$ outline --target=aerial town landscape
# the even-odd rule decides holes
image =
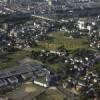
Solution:
[[[100,100],[100,0],[0,0],[0,100]]]

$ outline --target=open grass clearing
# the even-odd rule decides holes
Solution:
[[[20,51],[17,51],[13,53],[9,54],[6,55],[3,59],[4,60],[1,59],[0,65],[0,69],[2,69],[12,67],[17,65],[19,61],[23,59],[29,55],[29,52],[27,51],[22,51],[24,50]]]
[[[64,96],[60,91],[56,89],[57,90],[52,89],[48,89],[48,90],[38,96],[37,96],[36,100],[63,100]]]
[[[88,42],[87,38],[81,37],[83,38],[69,38],[65,36],[64,37],[64,32],[54,32],[49,34],[53,34],[51,35],[55,38],[54,39],[53,41],[43,41],[39,43],[40,46],[45,48],[48,49],[55,49],[62,45],[66,46],[65,47],[65,48],[70,49],[84,48],[88,48]]]
[[[32,82],[28,82],[24,84],[20,87],[14,90],[6,95],[5,94],[5,98],[9,98],[8,97],[13,99],[14,100],[30,100],[39,94],[44,88],[42,87],[40,87],[31,83]]]

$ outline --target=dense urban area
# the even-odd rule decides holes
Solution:
[[[0,100],[100,100],[100,0],[0,0]]]

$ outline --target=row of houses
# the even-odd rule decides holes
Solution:
[[[45,87],[48,87],[49,86],[48,82],[50,81],[50,72],[46,69],[41,66],[43,65],[37,65],[39,64],[33,65],[28,64],[25,64],[11,68],[3,70],[0,71],[0,89],[1,91],[6,88],[18,85],[27,81],[31,81],[35,84]],[[39,80],[40,79],[42,80]]]

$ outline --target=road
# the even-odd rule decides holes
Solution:
[[[32,14],[31,17],[33,17],[43,19],[49,21],[58,22],[62,22],[54,19],[53,19],[42,16]]]

